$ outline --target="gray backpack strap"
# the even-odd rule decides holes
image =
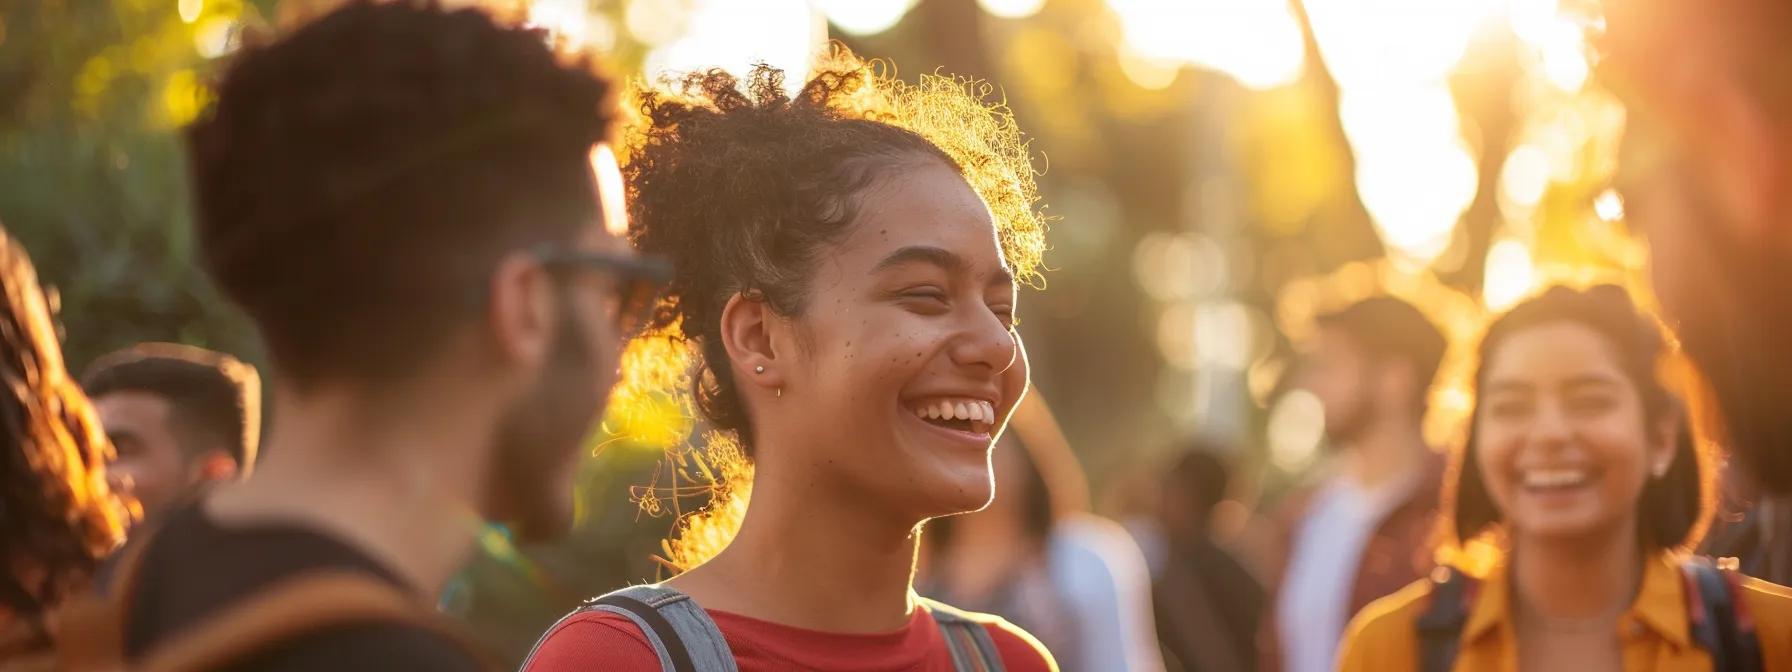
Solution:
[[[922,599],[922,605],[929,610],[938,625],[952,659],[956,672],[1004,672],[1005,668],[985,623],[960,610],[932,600]]]
[[[723,635],[708,614],[687,595],[674,589],[656,585],[640,585],[617,590],[594,599],[562,618],[561,622],[588,611],[604,611],[626,617],[641,630],[659,658],[663,672],[737,672],[735,661]],[[559,626],[557,622],[537,643],[523,664],[525,670],[541,644]]]

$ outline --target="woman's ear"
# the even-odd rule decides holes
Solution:
[[[732,367],[733,378],[737,382],[770,390],[783,388],[785,380],[778,355],[773,336],[773,321],[779,318],[766,300],[737,293],[729,299],[722,312],[720,330],[721,340],[730,360],[726,365]]]
[[[1682,432],[1688,431],[1684,420],[1679,413],[1669,413],[1655,423],[1653,428],[1654,432],[1649,443],[1648,466],[1651,476],[1658,479],[1664,477],[1671,468],[1678,443],[1677,439]]]

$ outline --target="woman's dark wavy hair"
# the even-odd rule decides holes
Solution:
[[[0,573],[0,606],[32,621],[86,583],[100,560],[122,541],[128,514],[124,504],[107,484],[104,465],[113,452],[89,401],[66,371],[49,305],[26,252],[0,228],[0,294],[6,303],[0,313],[0,378],[6,390],[0,397],[0,486],[0,542],[9,562],[43,574],[28,581],[11,570]]]
[[[1606,341],[1620,369],[1640,394],[1645,424],[1651,429],[1664,418],[1675,417],[1674,456],[1666,475],[1647,480],[1637,504],[1639,544],[1647,551],[1682,547],[1696,540],[1709,518],[1710,504],[1704,469],[1682,404],[1661,378],[1658,368],[1669,352],[1660,327],[1652,317],[1638,310],[1625,290],[1615,285],[1599,285],[1583,290],[1558,286],[1522,303],[1496,319],[1488,329],[1480,345],[1475,383],[1477,394],[1464,449],[1458,452],[1446,495],[1457,543],[1464,543],[1497,525],[1503,517],[1490,496],[1476,461],[1481,398],[1478,392],[1485,382],[1490,360],[1509,337],[1533,327],[1566,322],[1589,327]]]
[[[736,293],[764,301],[781,316],[803,315],[813,270],[826,245],[843,238],[856,216],[860,193],[871,184],[901,170],[935,161],[960,173],[990,206],[1004,251],[1018,278],[1031,279],[1043,245],[1043,219],[1031,209],[1036,199],[1026,147],[1005,108],[983,104],[975,87],[943,77],[924,78],[920,85],[902,85],[842,51],[829,58],[795,95],[786,94],[784,72],[760,63],[743,80],[719,69],[689,74],[665,88],[643,92],[639,108],[644,122],[631,139],[631,157],[624,169],[630,192],[631,241],[643,252],[671,259],[677,270],[651,329],[693,343],[698,355],[693,378],[693,403],[714,428],[733,434],[750,454],[751,428],[719,334],[721,311]]]

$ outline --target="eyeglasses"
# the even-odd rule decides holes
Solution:
[[[545,246],[536,249],[535,256],[543,265],[552,269],[575,269],[598,270],[608,273],[615,281],[616,302],[615,325],[621,337],[630,338],[639,334],[647,325],[661,293],[673,275],[673,266],[668,262],[658,258]]]

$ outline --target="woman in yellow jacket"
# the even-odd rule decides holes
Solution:
[[[1679,553],[1704,528],[1708,500],[1699,460],[1677,402],[1657,374],[1665,350],[1659,328],[1616,286],[1602,286],[1583,291],[1558,287],[1515,308],[1492,323],[1481,343],[1476,402],[1465,447],[1452,470],[1452,520],[1459,545],[1484,534],[1501,550],[1489,569],[1476,575],[1443,566],[1431,577],[1366,607],[1349,628],[1339,662],[1343,672],[1693,671],[1792,670],[1792,591],[1716,569]]]

